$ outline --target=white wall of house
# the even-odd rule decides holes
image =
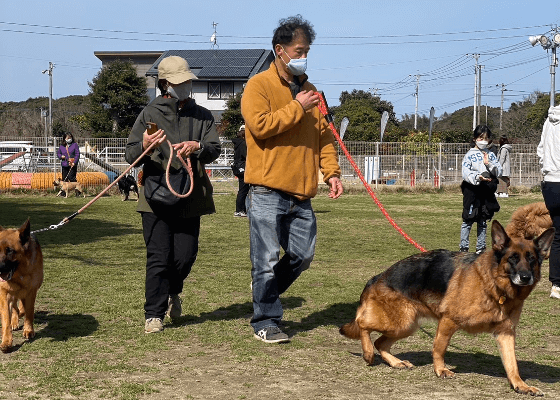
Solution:
[[[245,82],[225,82],[224,88],[226,88],[218,93],[216,84],[218,83],[223,84],[224,82],[212,82],[193,80],[193,97],[197,104],[212,111],[222,111],[226,109],[226,104],[227,100],[231,94],[230,88],[233,87],[233,94],[237,93],[243,90]],[[160,95],[159,89],[156,89],[156,95]],[[222,89],[221,84],[219,89]]]

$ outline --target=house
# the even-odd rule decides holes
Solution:
[[[160,93],[157,87],[157,68],[161,60],[169,56],[179,56],[186,59],[192,71],[199,79],[193,81],[193,97],[197,103],[211,111],[217,123],[221,121],[221,115],[225,109],[226,102],[229,97],[241,91],[248,79],[258,73],[268,69],[270,63],[275,59],[272,50],[256,49],[234,49],[228,50],[213,49],[209,50],[170,50],[162,52],[95,52],[94,54],[105,64],[118,58],[131,60],[138,70],[138,75],[147,77],[148,89],[151,100]]]

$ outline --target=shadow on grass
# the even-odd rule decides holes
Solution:
[[[200,314],[199,316],[185,315],[175,319],[173,323],[174,326],[181,326],[199,324],[209,321],[229,320],[240,319],[250,319],[253,312],[253,305],[251,301],[239,304],[233,304],[226,307],[222,307],[210,312]],[[304,299],[300,297],[287,297],[282,299],[282,305],[285,310],[300,307],[304,303]]]
[[[451,352],[446,352],[445,358],[446,364],[455,374],[458,379],[461,374],[476,374],[501,378],[507,378],[500,356],[477,352],[475,353]],[[560,381],[560,368],[555,366],[545,365],[532,361],[518,361],[519,371],[522,379],[529,379],[552,384]],[[416,367],[428,366],[433,364],[432,354],[428,351],[421,351],[417,352],[409,352],[393,353],[397,358],[411,362]],[[377,352],[372,367],[376,368],[389,367],[381,358]],[[361,354],[351,352],[351,354],[365,364]]]
[[[115,223],[108,219],[96,219],[80,218],[80,214],[69,222],[55,230],[49,230],[36,233],[40,246],[89,243],[98,239],[108,237],[116,237],[126,234],[134,234],[142,232],[140,225],[136,228]],[[59,224],[65,218],[73,214],[85,204],[76,205],[70,204],[55,209],[55,205],[47,201],[41,201],[41,197],[33,199],[33,203],[20,203],[19,198],[3,198],[0,207],[1,220],[0,225],[6,228],[17,228],[29,218],[31,223],[31,230],[35,231]]]
[[[80,314],[52,314],[46,311],[40,311],[35,314],[35,324],[39,325],[46,324],[44,328],[37,331],[34,339],[41,338],[51,338],[55,341],[66,341],[71,338],[76,337],[83,337],[88,336],[97,330],[99,323],[93,316]]]

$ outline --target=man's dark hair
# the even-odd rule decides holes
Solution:
[[[274,53],[276,44],[285,45],[289,44],[297,37],[301,34],[305,35],[306,38],[310,45],[311,45],[314,40],[316,35],[312,25],[300,15],[298,14],[294,16],[282,19],[279,21],[279,25],[274,31],[272,43]]]

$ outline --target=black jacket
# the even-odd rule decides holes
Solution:
[[[461,187],[463,195],[463,210],[462,217],[464,222],[471,222],[479,220],[489,220],[493,217],[494,213],[500,211],[500,206],[495,196],[498,183],[498,179],[494,178],[489,182],[483,181],[478,185],[473,185],[465,181],[462,182]]]

